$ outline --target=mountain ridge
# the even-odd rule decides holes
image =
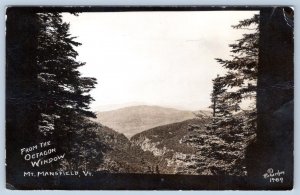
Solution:
[[[190,119],[196,118],[198,111],[196,112],[184,110],[180,110],[175,108],[170,108],[158,106],[142,105],[135,106],[130,106],[116,109],[110,111],[96,112],[97,117],[96,121],[106,126],[111,128],[120,133],[122,133],[129,139],[136,134],[149,129],[160,126],[184,121]],[[199,113],[202,115],[209,115],[209,111],[200,111]]]

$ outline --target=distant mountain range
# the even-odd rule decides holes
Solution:
[[[177,110],[177,109],[154,106],[140,105],[142,106],[132,106],[118,109],[110,111],[101,112],[97,112],[97,122],[98,122],[120,133],[124,134],[127,138],[131,138],[134,135],[143,131],[156,127],[173,123],[184,121],[190,119],[196,118],[195,113],[191,111]],[[199,115],[210,115],[209,111],[197,111],[196,114]]]

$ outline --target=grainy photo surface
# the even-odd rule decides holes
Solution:
[[[294,96],[293,29],[293,17],[294,11],[292,7],[207,7],[195,6],[169,7],[96,7],[8,7],[6,25],[6,172],[7,188],[20,190],[43,189],[94,190],[282,190],[293,189],[293,100]]]

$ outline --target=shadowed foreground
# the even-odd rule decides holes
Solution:
[[[288,183],[270,183],[262,177],[259,179],[253,179],[246,177],[220,176],[210,176],[164,175],[155,174],[157,175],[137,174],[113,174],[93,173],[93,176],[88,177],[77,177],[65,176],[54,179],[50,177],[46,177],[34,178],[34,177],[18,180],[18,184],[13,187],[8,184],[10,189],[35,190],[43,189],[46,190],[118,190],[234,190],[285,190],[290,190],[292,185]]]

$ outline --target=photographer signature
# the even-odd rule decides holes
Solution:
[[[283,177],[285,174],[285,172],[284,171],[276,170],[278,171],[274,172],[273,168],[269,168],[266,173],[263,174],[264,179],[268,179],[270,183],[283,183],[284,179]]]

